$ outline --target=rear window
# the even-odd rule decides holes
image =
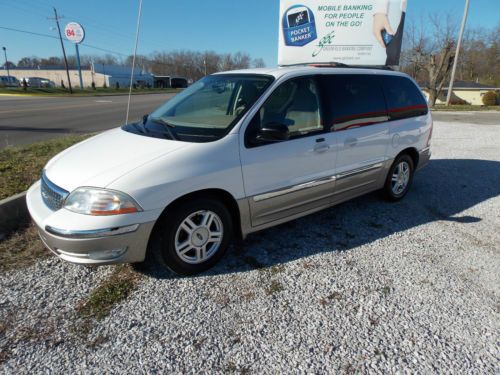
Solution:
[[[383,85],[384,90],[387,101],[389,116],[391,120],[395,120],[426,115],[428,112],[428,106],[422,94],[417,86],[412,81],[407,78],[398,76],[383,76],[381,81]]]
[[[367,75],[335,75],[324,77],[326,86],[327,100],[327,109],[332,131],[338,131],[375,124],[388,121],[386,105],[381,87],[376,77]]]

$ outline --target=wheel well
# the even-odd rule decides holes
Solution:
[[[241,237],[242,235],[241,230],[240,213],[237,202],[231,194],[224,190],[220,189],[206,189],[190,193],[178,198],[172,202],[165,208],[157,221],[158,222],[176,207],[187,201],[197,198],[210,198],[218,201],[223,203],[229,211],[232,217],[234,225],[235,234]]]
[[[414,148],[407,148],[399,153],[396,158],[400,156],[401,155],[406,154],[410,156],[411,157],[414,164],[414,168],[416,169],[418,165],[419,159],[419,155],[418,151]]]

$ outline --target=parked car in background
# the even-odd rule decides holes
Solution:
[[[27,85],[28,87],[37,88],[42,88],[55,87],[55,86],[54,82],[50,81],[49,79],[38,77],[25,77],[20,81],[26,80]]]
[[[11,76],[0,76],[0,87],[18,87],[20,86],[20,82],[15,77]]]
[[[195,83],[139,122],[128,124],[93,137],[66,150],[52,159],[44,168],[41,179],[30,188],[27,194],[28,208],[46,246],[62,259],[81,264],[135,263],[150,258],[179,274],[188,275],[199,273],[213,266],[224,254],[234,236],[244,237],[248,234],[286,222],[376,190],[382,190],[390,201],[400,200],[408,193],[415,173],[429,161],[433,122],[426,100],[415,82],[405,74],[385,70],[304,66],[283,68],[242,70],[208,76]]]

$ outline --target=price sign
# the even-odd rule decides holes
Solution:
[[[85,37],[85,33],[83,27],[79,24],[75,22],[71,22],[66,25],[65,30],[65,35],[67,39],[73,43],[77,44],[81,43],[84,39]]]

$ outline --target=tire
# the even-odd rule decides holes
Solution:
[[[414,163],[412,158],[407,154],[402,154],[396,158],[396,159],[389,170],[383,190],[386,198],[390,201],[398,201],[404,198],[410,189],[413,181],[414,171]]]
[[[223,256],[232,240],[233,230],[233,222],[232,217],[226,206],[217,200],[197,198],[191,201],[187,201],[170,209],[166,216],[160,219],[155,228],[149,250],[152,254],[154,261],[167,268],[178,275],[185,276],[194,275],[205,271],[214,266]],[[209,221],[208,226],[205,221]]]

